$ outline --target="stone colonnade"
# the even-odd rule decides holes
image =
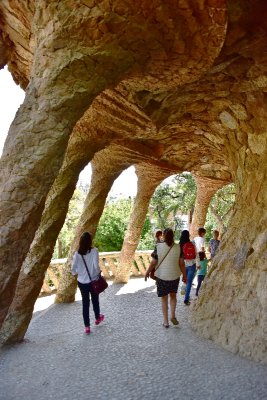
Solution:
[[[266,363],[267,345],[266,340],[267,314],[266,275],[267,133],[266,128],[267,114],[266,105],[267,71],[266,48],[266,1],[258,0],[252,3],[234,0],[221,0],[175,2],[156,0],[143,2],[141,7],[133,0],[122,2],[116,0],[86,3],[70,0],[60,1],[27,1],[27,12],[21,13],[25,2],[14,0],[0,3],[1,48],[0,65],[8,63],[16,79],[26,88],[26,97],[11,126],[0,163],[1,240],[0,247],[0,325],[10,311],[5,327],[4,340],[10,335],[13,341],[20,340],[24,334],[17,325],[11,326],[19,306],[14,298],[15,291],[20,289],[24,278],[33,285],[28,296],[35,296],[47,258],[41,250],[42,270],[37,273],[36,257],[39,244],[54,227],[53,241],[66,212],[66,204],[73,191],[78,172],[93,156],[96,151],[118,139],[118,131],[125,143],[159,149],[154,160],[173,164],[177,170],[200,171],[206,176],[219,179],[233,177],[237,190],[235,209],[229,226],[192,314],[192,324],[201,335],[214,340],[230,350]],[[89,136],[87,157],[74,162],[70,178],[65,176],[63,163],[70,136],[78,120],[82,117],[96,97],[101,100],[101,95],[107,88],[120,96],[114,96],[114,108],[108,108],[107,101],[102,98],[102,106],[95,110],[97,138],[106,138],[107,142],[95,146],[89,123],[86,130]],[[135,124],[134,112],[145,115],[152,125]],[[30,306],[26,313],[16,317],[25,331],[30,313]],[[57,210],[57,189],[60,198],[67,196],[61,211]],[[146,151],[140,151],[145,162],[149,162]],[[12,28],[14,20],[21,31]],[[22,56],[24,49],[31,61]],[[51,244],[45,241],[49,255]],[[16,297],[23,299],[17,291]],[[112,120],[107,118],[112,112]]]

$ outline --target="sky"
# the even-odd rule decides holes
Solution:
[[[2,151],[9,127],[15,116],[16,112],[21,104],[23,103],[24,97],[24,91],[19,86],[15,84],[11,75],[6,67],[0,71],[0,113],[1,111],[0,120],[0,156]],[[116,179],[111,190],[111,195],[121,197],[135,196],[137,189],[137,178],[135,172],[134,167],[130,167],[121,174],[119,178]],[[81,173],[79,179],[84,183],[90,182],[91,176],[91,169],[88,165]]]

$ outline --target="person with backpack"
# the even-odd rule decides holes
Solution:
[[[183,230],[180,238],[179,245],[180,243],[182,257],[184,261],[186,272],[187,282],[185,292],[184,305],[190,305],[190,294],[193,281],[196,273],[196,269],[200,266],[199,256],[197,252],[196,247],[194,243],[190,241],[190,236],[188,230]]]

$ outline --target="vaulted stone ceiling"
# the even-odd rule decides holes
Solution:
[[[253,268],[255,281],[262,280],[263,268],[257,260],[266,252],[266,212],[267,116],[266,96],[267,86],[267,4],[265,0],[164,0],[130,0],[126,2],[119,0],[61,0],[7,0],[0,3],[0,68],[7,64],[16,82],[26,89],[26,98],[10,130],[1,161],[2,199],[1,224],[5,226],[3,245],[3,275],[17,268],[10,291],[14,291],[17,274],[28,251],[41,217],[46,197],[63,163],[62,178],[64,182],[64,166],[71,165],[78,170],[91,160],[95,153],[105,147],[115,154],[121,149],[121,157],[126,158],[133,154],[134,163],[146,161],[170,171],[190,171],[202,177],[227,183],[235,181],[237,189],[237,202],[233,218],[222,247],[224,251],[214,265],[216,276],[207,293],[199,303],[194,323],[198,330],[207,337],[216,338],[225,346],[245,354],[252,346],[250,338],[254,337],[266,349],[262,327],[267,325],[264,315],[266,296],[259,285],[256,297],[259,311],[256,324],[249,324],[253,319],[252,294],[247,283]],[[223,294],[230,291],[235,323],[224,324],[230,305],[224,305]],[[14,237],[21,240],[21,251],[15,260],[11,257]],[[216,279],[226,281],[225,274],[232,284],[217,294]],[[242,326],[242,334],[236,344],[232,335],[238,320]],[[237,280],[242,293],[238,299],[235,284]],[[246,307],[240,309],[241,297],[247,299]],[[81,162],[77,163],[77,154],[81,156]],[[262,358],[259,350],[255,358]],[[6,284],[3,293],[9,290]],[[236,243],[234,250],[230,243]]]
[[[145,24],[142,36],[138,42],[143,49],[142,57],[148,57],[148,51],[151,59],[142,71],[137,71],[124,79],[116,88],[105,91],[98,96],[82,119],[83,131],[87,130],[88,138],[91,132],[97,130],[99,136],[110,135],[112,141],[139,146],[139,152],[146,152],[147,146],[153,152],[155,160],[169,162],[172,168],[177,165],[177,170],[197,171],[205,176],[231,181],[231,169],[228,157],[224,149],[223,128],[229,130],[234,129],[236,125],[251,118],[246,106],[246,91],[266,86],[264,75],[266,64],[266,56],[264,50],[266,43],[266,26],[265,22],[266,7],[263,1],[250,2],[231,1],[227,4],[223,1],[210,1],[207,8],[203,2],[171,2],[165,7],[159,2],[142,2],[131,7],[140,8],[140,20]],[[1,64],[7,62],[15,80],[25,89],[29,80],[32,56],[35,46],[31,26],[34,10],[34,1],[16,1],[2,3],[1,12],[2,41]],[[114,11],[121,12],[121,23],[110,16],[99,25],[90,28],[90,32],[95,40],[107,31],[120,36],[126,18],[123,7],[115,2]],[[93,1],[81,2],[96,11],[96,21],[108,2],[98,2],[98,8]],[[149,30],[153,25],[153,31],[158,30],[157,44]],[[75,25],[70,27],[78,37],[82,32]],[[58,37],[53,45],[55,50],[61,46]],[[126,40],[130,41],[132,35],[140,33],[130,31]],[[90,39],[83,36],[81,40],[89,45]],[[146,43],[151,41],[151,46],[147,50]]]

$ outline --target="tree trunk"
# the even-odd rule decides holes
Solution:
[[[58,258],[60,258],[58,259],[63,258],[63,246],[62,242],[58,237],[57,241],[58,253]]]

